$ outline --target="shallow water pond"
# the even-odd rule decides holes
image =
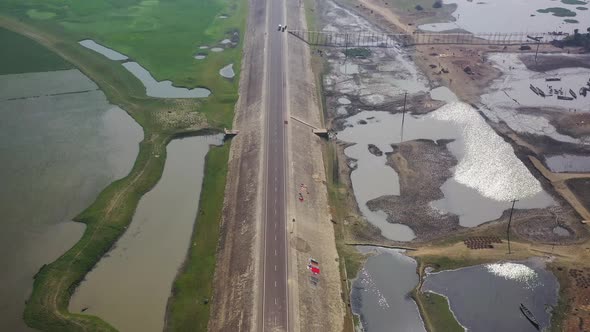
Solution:
[[[545,32],[560,31],[571,33],[577,28],[584,32],[587,27],[587,22],[590,22],[590,11],[577,9],[576,7],[583,7],[588,8],[589,4],[581,5],[568,5],[552,0],[538,0],[534,1],[524,0],[505,0],[483,1],[461,0],[445,0],[444,4],[457,4],[457,9],[452,15],[455,21],[451,22],[419,25],[419,29],[431,31],[441,31],[457,29],[462,29],[474,33],[492,33],[503,32],[507,33],[522,32]],[[553,7],[566,8],[574,13],[575,17],[561,17],[548,13],[541,13],[537,10]],[[563,19],[575,19],[579,23],[566,23]]]
[[[118,52],[114,50],[99,44],[92,40],[83,40],[79,42],[79,44],[87,48],[99,53],[112,60],[117,60],[115,61],[123,60],[127,60],[128,58],[127,56]]]
[[[219,72],[222,77],[229,78],[233,78],[235,75],[235,73],[233,69],[233,64],[229,64],[229,65],[223,67]]]
[[[360,249],[365,253],[373,251],[374,255],[368,259],[353,283],[351,294],[351,303],[353,312],[360,317],[365,332],[387,332],[394,331],[423,332],[425,329],[416,304],[408,294],[417,285],[419,280],[416,270],[416,261],[393,249],[373,249],[365,247]]]
[[[152,75],[144,68],[136,62],[127,62],[122,65],[143,83],[146,89],[146,94],[151,97],[168,98],[203,98],[207,97],[211,94],[210,90],[203,88],[196,88],[192,89],[182,88],[172,86],[172,82],[167,80],[165,81],[156,81]]]
[[[430,291],[447,297],[452,311],[460,324],[471,331],[493,332],[498,331],[537,331],[521,312],[519,308],[522,303],[532,312],[542,328],[550,326],[551,310],[557,303],[559,285],[555,276],[545,269],[543,261],[536,259],[523,262],[481,265],[454,270],[428,274],[422,286],[422,291]]]
[[[162,177],[155,187],[141,198],[131,224],[112,250],[105,256],[87,276],[74,293],[70,305],[70,311],[80,312],[85,308],[87,313],[99,316],[121,331],[162,331],[166,306],[174,278],[183,261],[190,245],[190,239],[198,209],[206,155],[211,145],[221,145],[222,135],[183,138],[171,141],[167,147],[167,157]]]
[[[573,155],[567,154],[561,155],[556,155],[548,157],[545,160],[548,167],[551,171],[556,172],[590,172],[590,156]]]

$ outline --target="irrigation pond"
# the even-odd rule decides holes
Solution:
[[[533,259],[523,262],[506,262],[474,266],[455,270],[427,274],[421,291],[433,292],[447,297],[451,309],[459,323],[470,331],[537,331],[520,310],[520,303],[524,304],[533,314],[538,321],[542,330],[550,325],[551,313],[557,303],[559,286],[557,279],[553,274],[545,269],[545,262],[540,259]]]
[[[189,247],[192,230],[196,219],[203,176],[205,158],[210,146],[222,144],[222,134],[212,136],[198,136],[172,140],[167,147],[167,156],[164,170],[161,179],[153,189],[142,197],[129,227],[110,252],[105,255],[79,286],[72,297],[69,309],[73,312],[83,312],[99,316],[121,331],[162,331],[167,301],[170,295],[173,281],[184,260]]]

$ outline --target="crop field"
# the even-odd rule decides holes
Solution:
[[[0,63],[0,75],[9,74],[50,71],[68,69],[72,68],[73,66],[55,54],[38,44],[32,42],[27,38],[8,30],[0,28],[0,40],[2,43],[2,57]]]

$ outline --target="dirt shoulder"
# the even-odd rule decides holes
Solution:
[[[340,274],[333,227],[329,209],[325,170],[322,155],[323,140],[312,133],[312,128],[289,118],[288,123],[289,141],[289,212],[291,223],[288,227],[291,264],[291,273],[290,282],[293,295],[291,301],[298,313],[299,319],[294,327],[294,331],[342,331],[344,322],[345,309],[341,294]],[[310,47],[296,38],[289,38],[287,42],[288,46],[288,80],[289,114],[318,128],[322,127],[321,99],[311,66]],[[303,9],[298,2],[287,2],[288,26],[306,27],[306,23]],[[311,256],[319,262],[321,274],[314,276],[307,267]],[[316,282],[312,277],[318,278]]]
[[[221,232],[218,250],[211,313],[208,330],[213,331],[257,331],[257,313],[256,301],[259,287],[255,287],[260,263],[258,251],[258,231],[260,216],[260,207],[256,202],[261,202],[261,176],[263,115],[262,110],[262,88],[263,84],[265,39],[260,37],[264,34],[266,23],[266,16],[259,13],[264,13],[266,6],[266,0],[255,0],[250,3],[240,82],[240,95],[232,128],[240,130],[240,134],[233,138],[230,153],[221,226]]]

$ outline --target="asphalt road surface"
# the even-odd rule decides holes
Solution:
[[[268,42],[266,52],[267,65],[266,70],[266,119],[265,180],[265,189],[263,226],[264,232],[263,247],[263,262],[262,319],[263,331],[287,331],[289,326],[288,307],[287,266],[286,200],[286,146],[285,123],[286,116],[285,39],[288,33],[278,31],[278,24],[284,25],[285,0],[269,0],[267,13],[268,17],[267,34]]]

